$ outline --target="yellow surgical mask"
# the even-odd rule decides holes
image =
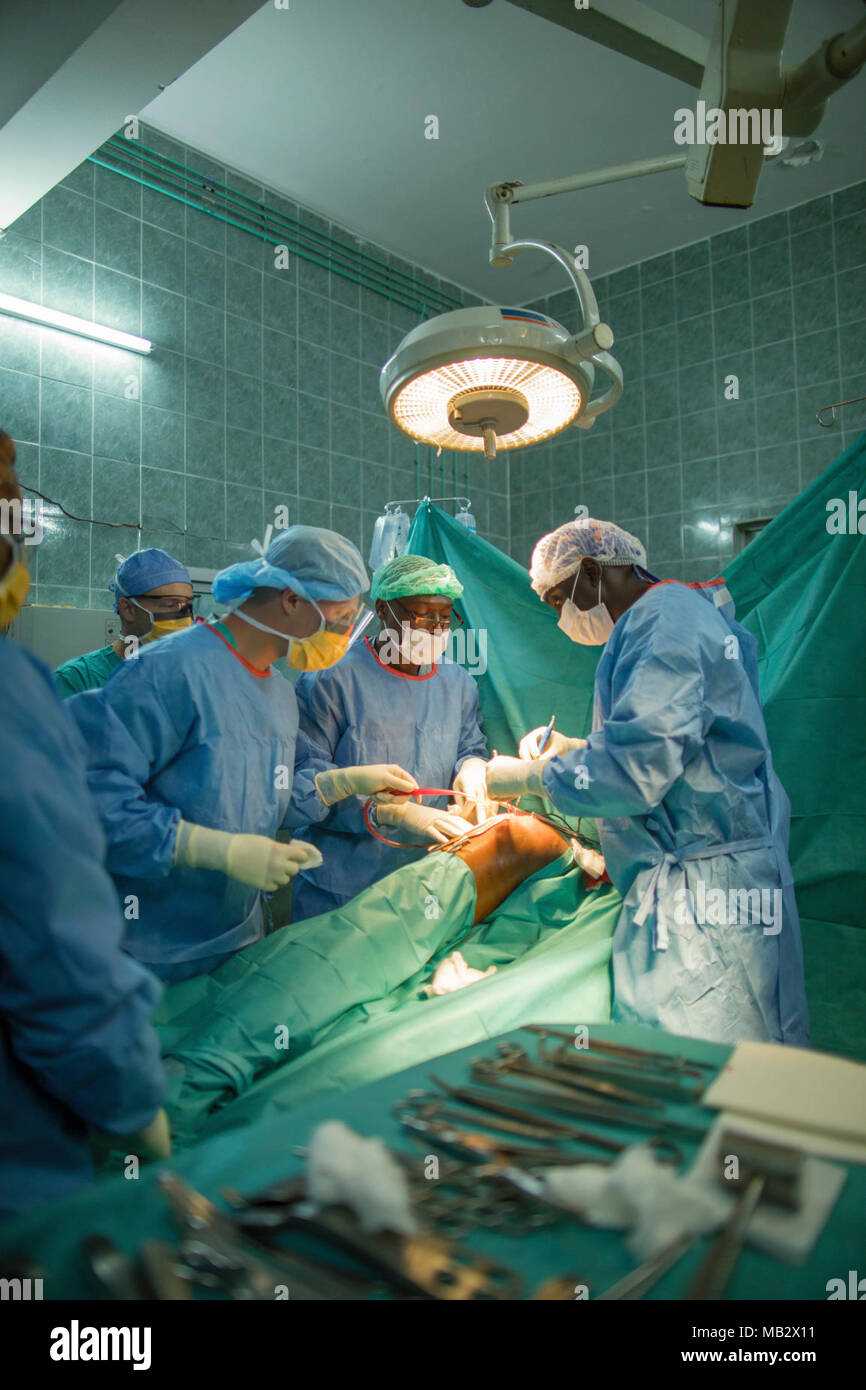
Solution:
[[[191,617],[179,619],[154,621],[152,628],[146,635],[139,639],[143,643],[148,643],[186,628],[192,625],[193,621]]]
[[[287,664],[293,669],[301,671],[322,670],[334,665],[344,656],[350,642],[351,632],[341,633],[322,631],[306,639],[292,640],[287,658]]]
[[[151,626],[147,633],[138,637],[139,644],[147,644],[176,632],[184,629],[192,625],[193,618],[189,616],[176,619],[156,619],[152,613],[134,598],[129,596],[130,602],[148,615],[151,620]]]
[[[13,560],[6,574],[0,578],[0,629],[5,629],[16,619],[25,601],[30,588],[30,578],[26,565],[18,557],[17,547],[13,541]]]

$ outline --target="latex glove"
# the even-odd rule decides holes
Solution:
[[[541,797],[547,796],[542,780],[542,776],[545,760],[525,760],[518,758],[499,756],[494,758],[487,764],[486,783],[488,795],[495,800],[529,794]]]
[[[469,758],[461,766],[453,782],[453,791],[455,795],[454,812],[477,824],[481,824],[495,813],[495,804],[488,798],[486,788],[486,761],[480,758]]]
[[[334,769],[318,773],[314,780],[319,797],[327,807],[354,794],[372,798],[375,802],[396,800],[391,793],[395,791],[407,792],[417,788],[418,784],[415,778],[398,765],[390,764],[374,764]]]
[[[569,738],[555,729],[551,731],[544,753],[538,754],[538,745],[548,726],[540,726],[525,735],[521,740],[519,746],[519,759],[543,760],[562,755],[566,753],[586,746],[588,740],[577,738]]]
[[[90,1130],[91,1141],[97,1149],[112,1151],[123,1149],[134,1153],[140,1158],[151,1161],[161,1160],[170,1157],[172,1150],[168,1117],[165,1109],[160,1109],[149,1124],[136,1133],[129,1135],[120,1135],[94,1128]]]
[[[376,819],[380,824],[397,826],[439,843],[445,843],[451,839],[464,834],[473,828],[468,820],[441,809],[424,806],[412,801],[402,801],[377,806]]]
[[[175,846],[175,864],[220,871],[238,881],[266,892],[273,892],[287,883],[302,869],[318,867],[323,861],[319,850],[304,841],[294,840],[284,843],[260,835],[232,834],[181,820]]]

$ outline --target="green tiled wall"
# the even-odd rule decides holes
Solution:
[[[191,565],[215,568],[250,555],[249,541],[261,536],[277,505],[287,503],[291,520],[336,528],[369,552],[373,521],[387,499],[419,496],[414,444],[389,424],[379,397],[378,370],[416,319],[410,311],[294,255],[288,270],[274,270],[273,247],[238,229],[88,161],[16,222],[0,243],[0,287],[7,292],[151,338],[155,350],[147,359],[0,316],[0,425],[17,440],[20,477],[82,520],[72,520],[56,507],[46,507],[44,542],[33,551],[34,601],[105,607],[116,558],[140,546],[160,545]],[[144,127],[143,144],[349,243],[351,233]],[[479,532],[508,548],[508,464],[473,463],[470,490]],[[369,244],[364,249],[424,283],[436,285],[470,303],[478,300]],[[434,495],[442,495],[442,469],[436,464]],[[426,462],[420,492],[430,491]]]
[[[624,369],[625,390],[621,401],[588,432],[576,430],[510,460],[511,550],[526,565],[537,536],[569,519],[578,503],[588,506],[591,515],[613,519],[646,540],[650,567],[663,577],[701,579],[719,573],[732,550],[734,522],[773,515],[814,479],[866,425],[866,402],[840,412],[834,429],[820,428],[814,416],[823,404],[866,394],[866,182],[593,280],[602,315],[617,334],[614,350]],[[566,292],[532,304],[574,329],[576,322],[573,293]],[[739,378],[739,400],[726,400],[723,387],[729,374]]]

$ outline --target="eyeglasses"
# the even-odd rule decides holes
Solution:
[[[359,598],[351,611],[335,617],[327,617],[319,606],[315,604],[325,621],[324,631],[340,635],[350,633],[363,618],[365,610],[363,599]]]
[[[133,600],[153,614],[169,618],[179,618],[192,617],[194,613],[194,599],[185,597],[172,598],[168,597],[160,597],[150,598],[143,596]]]
[[[448,616],[432,613],[420,614],[398,599],[393,599],[388,601],[391,606],[395,606],[402,610],[411,626],[425,629],[434,632],[439,632],[443,630],[457,631],[464,626],[464,621],[460,615],[453,611]]]

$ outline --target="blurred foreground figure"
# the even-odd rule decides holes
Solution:
[[[103,865],[104,840],[87,786],[79,733],[56,695],[48,668],[0,634],[2,713],[0,720],[0,1176],[0,1216],[12,1216],[85,1186],[93,1176],[88,1129],[107,1131],[109,1139],[142,1157],[165,1157],[170,1151],[167,1121],[161,1107],[165,1090],[158,1041],[148,1019],[161,991],[155,978],[120,948],[124,925],[117,896]],[[7,627],[21,608],[29,586],[21,547],[13,534],[0,534],[0,624]],[[11,438],[0,431],[0,500],[20,500]]]

